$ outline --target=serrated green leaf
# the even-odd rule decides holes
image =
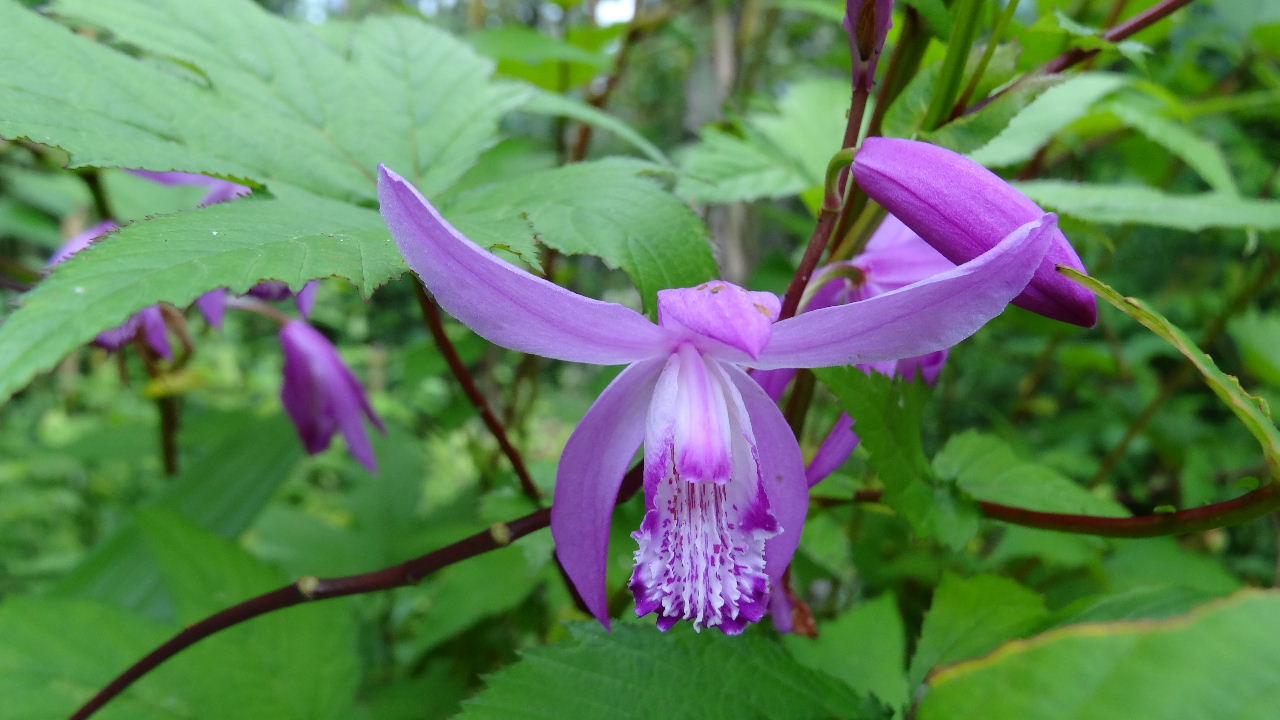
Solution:
[[[221,431],[204,435],[207,453],[190,458],[185,471],[171,482],[148,506],[174,513],[222,537],[235,537],[247,529],[301,456],[295,430],[281,414],[262,420],[237,414],[220,417],[216,426]],[[100,544],[54,586],[52,594],[63,597],[96,600],[132,610],[157,620],[171,620],[176,617],[171,599],[166,593],[153,557],[132,522]]]
[[[868,718],[876,716],[851,689],[830,677],[800,665],[775,644],[751,633],[731,639],[714,632],[698,634],[681,631],[664,634],[651,627],[620,625],[610,633],[595,625],[574,625],[572,639],[550,646],[525,652],[520,661],[487,678],[487,688],[464,704],[464,720],[609,717],[618,719],[649,718],[659,713],[663,718],[713,720],[749,717],[788,718]]]
[[[821,622],[819,637],[813,638],[791,634],[783,637],[785,647],[801,663],[840,679],[859,692],[874,695],[892,707],[904,707],[909,697],[906,676],[906,631],[893,594],[884,594],[872,600],[860,602],[833,620]]]
[[[1020,459],[1005,442],[997,438],[972,431],[952,436],[933,459],[933,468],[940,478],[952,480],[962,489],[977,499],[1006,504],[1043,512],[1098,515],[1109,517],[1122,517],[1130,515],[1125,508],[1116,502],[1102,498],[1047,467]]]
[[[1239,191],[1225,157],[1219,147],[1184,128],[1135,103],[1117,101],[1107,105],[1105,109],[1125,124],[1135,129],[1179,158],[1199,174],[1212,189],[1223,194],[1236,195]]]
[[[450,204],[450,216],[459,218],[459,227],[480,245],[498,246],[519,241],[531,245],[535,240],[567,254],[590,254],[600,257],[608,266],[624,270],[636,284],[648,309],[655,307],[656,291],[665,288],[694,286],[717,275],[704,224],[690,208],[665,191],[653,179],[662,169],[638,160],[612,159],[576,164],[521,177],[467,193]]]
[[[1167,194],[1149,186],[1086,184],[1055,180],[1038,180],[1012,183],[1019,189],[1045,208],[1090,221],[1109,224],[1138,224],[1184,230],[1193,232],[1213,227],[1271,230],[1280,229],[1280,201],[1243,198],[1231,194],[1209,193],[1182,195]]]
[[[942,71],[942,63],[936,63],[925,68],[916,74],[894,101],[887,111],[883,123],[885,136],[913,138],[921,129],[932,102]],[[1002,45],[995,49],[975,90],[975,97],[982,98],[1014,75],[1018,49],[1013,45]],[[966,61],[963,76],[970,77],[974,74],[985,50],[984,46],[973,49]],[[934,132],[947,133],[942,127]],[[961,120],[962,125],[971,121]]]
[[[954,548],[962,547],[978,530],[978,514],[972,504],[958,494],[950,483],[937,483],[924,451],[920,433],[922,411],[928,388],[922,383],[897,382],[879,373],[865,373],[855,367],[816,369],[816,376],[834,392],[842,408],[856,419],[855,429],[870,454],[869,462],[885,486],[883,501],[906,518],[922,537],[933,537]]]
[[[0,397],[6,397],[26,384],[35,373],[48,367],[101,330],[120,324],[138,308],[163,300],[184,307],[205,291],[224,285],[240,293],[262,279],[279,279],[297,288],[309,279],[334,275],[347,277],[366,294],[404,270],[404,262],[377,212],[295,191],[275,200],[248,198],[134,224],[109,235],[61,265],[52,275],[23,297],[21,307],[0,324]]]
[[[1006,128],[985,145],[969,153],[970,158],[986,166],[995,167],[1009,165],[1029,159],[1061,130],[1090,111],[1094,103],[1128,83],[1126,76],[1106,73],[1080,73],[1043,92],[1010,120]]]
[[[983,716],[993,720],[1091,718],[1099,720],[1126,720],[1139,717],[1166,720],[1197,720],[1208,717],[1225,720],[1260,720],[1271,717],[1280,698],[1280,646],[1273,642],[1273,633],[1280,630],[1280,593],[1251,591],[1205,606],[1186,616],[1166,620],[1088,624],[1061,628],[1023,642],[1007,645],[988,657],[948,669],[932,679],[930,690],[918,709],[921,720],[942,720],[964,716],[975,707],[981,707]]]
[[[922,139],[948,148],[960,153],[968,153],[983,147],[1005,130],[1013,119],[1037,97],[1046,90],[1061,82],[1063,78],[1054,76],[1028,77],[976,112],[962,116],[933,131],[922,133]]]
[[[757,112],[747,115],[737,133],[711,127],[703,128],[701,142],[687,148],[679,154],[678,162],[684,174],[677,188],[678,194],[691,200],[724,203],[791,196],[823,184],[827,166],[843,135],[849,104],[849,82],[827,79],[809,79],[795,84],[779,102],[776,112]]]
[[[982,655],[1004,642],[1034,630],[1047,615],[1043,599],[1036,593],[1009,579],[992,575],[981,575],[965,579],[947,573],[938,586],[929,610],[925,616],[920,639],[910,665],[909,678],[913,687],[923,681],[930,671],[939,666]]]

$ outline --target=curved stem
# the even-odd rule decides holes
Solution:
[[[502,423],[493,412],[487,400],[481,392],[446,332],[437,306],[434,300],[428,296],[422,285],[415,280],[413,284],[418,302],[428,329],[458,382],[509,460],[525,494],[536,502],[540,502],[544,495],[534,482],[521,455],[511,442]]]
[[[1119,42],[1143,30],[1177,10],[1190,4],[1193,0],[1163,0],[1126,21],[1103,32],[1102,39],[1111,42]],[[963,114],[970,114],[979,110],[1029,78],[1061,72],[1100,53],[1100,49],[1089,49],[1073,48],[1054,58],[1037,70],[1026,74],[1016,82],[966,109]]]
[[[978,508],[985,517],[1015,525],[1068,533],[1121,538],[1145,538],[1192,533],[1240,524],[1280,510],[1280,485],[1270,483],[1232,500],[1180,511],[1128,517],[1112,517],[1044,512],[987,501],[977,501]],[[815,503],[826,506],[855,503],[877,503],[882,499],[883,490],[858,490],[853,498],[813,497]]]

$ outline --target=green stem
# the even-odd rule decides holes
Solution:
[[[951,109],[954,105],[965,67],[976,33],[981,6],[981,0],[957,0],[954,6],[954,20],[937,88],[924,122],[924,128],[928,130],[936,129],[949,117]]]
[[[950,119],[954,119],[962,114],[966,106],[976,90],[986,69],[1018,6],[1020,0],[1011,0],[999,17],[985,48],[984,52],[968,83],[956,101],[950,115]]]

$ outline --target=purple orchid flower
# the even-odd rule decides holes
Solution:
[[[1033,201],[981,165],[950,150],[927,143],[903,139],[874,137],[866,139],[858,149],[853,167],[855,181],[870,196],[951,261],[961,264],[980,255],[1008,232],[1045,214]],[[1058,273],[1055,266],[1064,265],[1085,273],[1084,265],[1066,237],[1055,228],[1051,247],[1027,288],[1012,303],[1052,319],[1092,328],[1097,318],[1096,298],[1090,291]]]
[[[606,573],[610,521],[620,484],[638,446],[644,445],[646,517],[634,537],[639,545],[631,583],[639,616],[654,612],[663,630],[682,619],[733,634],[760,619],[799,542],[807,511],[808,488],[798,444],[776,405],[742,368],[774,369],[891,361],[947,348],[976,331],[1024,288],[1048,247],[1056,219],[1049,214],[1014,231],[982,257],[918,283],[859,302],[812,311],[774,324],[780,301],[770,293],[751,292],[722,281],[659,292],[659,323],[623,306],[583,297],[510,265],[462,236],[404,179],[382,166],[378,184],[382,213],[407,262],[444,309],[485,338],[504,347],[561,360],[605,365],[628,364],[593,404],[568,441],[558,467],[551,522],[558,557],[589,610],[607,627]],[[790,629],[790,617],[774,617],[780,629]]]
[[[173,355],[163,312],[157,304],[144,308],[128,318],[123,325],[99,333],[94,340],[95,344],[109,351],[115,352],[134,339],[140,328],[148,345],[161,357],[171,361]],[[68,240],[50,259],[46,267],[51,268],[67,260],[119,226],[111,221],[103,221]]]
[[[866,92],[872,88],[879,57],[883,48],[888,31],[892,25],[893,0],[846,0],[846,13],[843,24],[849,38],[852,61],[853,86]]]
[[[856,302],[900,289],[957,267],[890,214],[869,240],[864,252],[851,260],[825,266],[815,274],[810,286],[817,288],[804,310],[809,311]],[[809,487],[819,483],[846,462],[861,441],[853,429],[854,419],[843,413],[805,470]],[[919,377],[929,384],[936,382],[950,351],[944,348],[924,355],[883,362],[859,364],[864,371],[911,379]],[[796,374],[796,369],[758,371],[753,376],[770,397],[777,403]]]
[[[363,424],[362,415],[381,431],[385,432],[385,427],[370,405],[363,387],[344,363],[332,343],[306,322],[294,320],[284,324],[279,334],[284,353],[284,379],[281,392],[282,402],[298,430],[301,439],[308,453],[315,454],[328,448],[335,432],[341,431],[353,456],[371,471],[376,472],[377,466],[371,445]]]

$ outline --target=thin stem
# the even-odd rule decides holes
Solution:
[[[1195,0],[1163,0],[1126,21],[1109,29],[1103,33],[1102,38],[1110,42],[1118,42],[1128,38],[1194,1]],[[1039,69],[1025,75],[1016,82],[965,110],[964,114],[970,114],[981,109],[1029,78],[1061,72],[1100,53],[1100,49],[1089,49],[1073,48],[1052,59]]]
[[[923,125],[925,130],[933,130],[942,124],[948,117],[955,100],[975,36],[982,4],[977,0],[958,0],[953,9],[954,19],[937,87]]]
[[[207,637],[256,617],[304,603],[413,585],[444,567],[505,546],[550,524],[550,509],[543,508],[511,521],[495,523],[488,528],[452,544],[394,566],[366,573],[335,578],[304,577],[293,583],[234,605],[188,626],[120,674],[71,716],[69,720],[85,720],[134,683],[172,657]],[[640,489],[644,469],[638,464],[627,473],[616,496],[619,504],[628,500]]]
[[[228,297],[225,301],[225,307],[254,313],[273,320],[282,326],[294,321],[294,319],[270,304],[251,297]]]
[[[1001,39],[1019,4],[1019,0],[1011,0],[1000,15],[987,43],[982,56],[969,81],[958,97],[950,115],[951,120],[962,114],[965,107],[976,90],[985,71],[988,66]]]
[[[1068,533],[1121,538],[1145,538],[1186,534],[1241,524],[1280,510],[1280,484],[1268,483],[1262,487],[1232,500],[1180,511],[1128,517],[1111,517],[1043,512],[987,501],[977,501],[978,509],[987,518],[1021,526]],[[883,490],[858,490],[852,498],[813,497],[814,503],[825,507],[851,503],[876,503],[882,500]]]
[[[504,426],[492,410],[446,332],[437,306],[434,300],[428,296],[421,284],[415,281],[413,287],[427,327],[455,377],[510,462],[526,495],[536,502],[540,502],[544,495],[534,482],[519,452],[510,441]]]
[[[881,134],[884,116],[891,105],[917,71],[930,39],[929,35],[922,26],[922,21],[918,12],[914,7],[906,6],[904,12],[904,22],[884,76],[867,132],[868,136],[877,136]]]

